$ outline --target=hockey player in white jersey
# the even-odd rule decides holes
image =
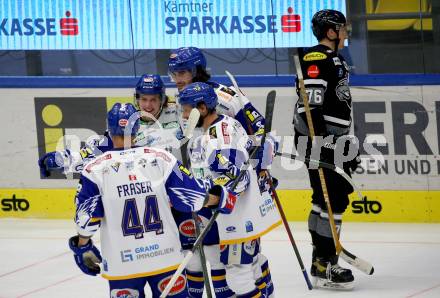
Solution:
[[[197,82],[187,86],[179,93],[178,101],[182,108],[182,114],[184,118],[188,117],[191,110],[196,107],[201,114],[198,125],[202,128],[203,134],[192,139],[188,147],[191,164],[191,169],[196,178],[207,178],[218,181],[227,186],[237,177],[240,168],[248,158],[248,151],[252,146],[252,142],[238,121],[225,115],[220,115],[216,113],[217,96],[213,88],[208,84]],[[256,173],[252,170],[247,170],[235,191],[241,193],[237,201],[235,210],[227,217],[219,216],[217,222],[221,248],[221,261],[226,267],[226,282],[238,297],[260,297],[261,293],[257,286],[252,265],[254,258],[256,246],[256,239],[280,224],[279,215],[275,207],[262,215],[259,207],[266,203],[259,191]]]
[[[172,79],[176,84],[178,90],[181,91],[188,85],[194,82],[203,82],[209,84],[216,92],[218,99],[218,104],[216,108],[218,114],[226,115],[239,121],[246,131],[248,135],[255,135],[257,140],[261,138],[264,132],[265,119],[260,113],[244,95],[243,98],[245,102],[241,102],[239,96],[234,88],[217,83],[210,80],[210,76],[206,70],[206,59],[201,50],[195,47],[183,47],[172,51],[168,62],[169,74]],[[263,193],[267,193],[269,188],[268,176],[265,170],[271,164],[276,152],[278,145],[277,141],[268,135],[266,139],[266,143],[258,153],[257,158],[258,162],[255,169],[258,175],[260,190]],[[257,276],[261,276],[257,281],[257,285],[267,297],[273,297],[274,288],[267,259],[264,255],[260,253],[260,239],[255,240],[256,245],[254,261],[254,269]],[[190,275],[188,280],[190,291],[199,289],[203,289],[202,274],[199,264],[196,271],[192,273],[195,277],[192,281],[192,275]],[[215,278],[214,287],[223,288],[223,283],[222,276],[224,276],[223,270],[210,271]],[[199,296],[195,296],[200,298],[203,292],[199,291]],[[272,183],[276,186],[276,178]],[[193,263],[197,263],[196,258]]]
[[[182,137],[182,132],[180,126],[175,104],[171,103],[165,92],[165,87],[159,75],[153,75],[145,74],[139,80],[135,89],[135,105],[141,111],[140,128],[135,139],[136,146],[147,146],[164,149],[172,153],[176,158],[181,159],[181,150],[179,141]],[[104,153],[113,148],[113,143],[107,132],[103,136],[89,143],[79,152],[72,152],[68,150],[48,153],[39,160],[40,169],[44,177],[49,175],[50,171],[58,170],[62,170],[66,173],[76,172],[80,171],[89,160]],[[178,224],[181,239],[181,243],[184,249],[190,249],[195,239],[194,226],[192,222],[192,217],[190,213],[183,213],[173,208],[173,214]],[[225,279],[224,266],[220,263],[219,254],[207,249],[206,253],[215,257],[210,260],[212,272],[216,273],[221,278],[216,278],[214,282],[214,291],[223,293],[224,297],[229,297],[234,294],[228,289]],[[202,295],[203,291],[203,275],[200,271],[200,274],[196,273],[188,283],[192,284],[192,280],[196,279],[201,288],[189,287],[191,296]],[[200,259],[197,257],[192,261],[200,266]],[[207,240],[218,244],[218,236],[213,240]],[[211,214],[211,210],[203,210],[201,214],[207,213]],[[217,233],[215,228],[210,234]]]
[[[165,87],[163,82],[159,75],[147,74],[143,74],[137,83],[135,89],[135,97],[134,102],[136,107],[141,111],[140,127],[134,143],[138,146],[152,146],[158,148],[164,149],[172,153],[176,158],[181,159],[180,144],[179,140],[183,137],[178,118],[176,105],[169,100],[165,93]],[[113,143],[107,131],[102,136],[98,136],[89,141],[79,152],[68,150],[49,152],[39,159],[39,164],[41,176],[45,177],[49,176],[51,171],[63,171],[66,173],[76,173],[80,172],[87,161],[113,148]]]
[[[87,164],[82,172],[75,202],[76,208],[75,221],[78,235],[69,239],[69,246],[73,252],[75,261],[83,272],[90,275],[96,275],[101,272],[100,263],[102,263],[102,276],[109,280],[110,297],[145,298],[144,287],[148,283],[154,297],[159,297],[182,259],[178,231],[170,209],[170,205],[183,212],[191,212],[206,206],[218,206],[220,213],[230,213],[233,209],[236,197],[223,186],[215,185],[209,180],[203,181],[195,179],[185,167],[172,155],[164,150],[147,147],[131,147],[139,127],[137,111],[132,104],[115,104],[108,114],[108,127],[114,146],[112,150],[99,157],[93,159]],[[185,276],[181,275],[168,296],[175,297],[188,297]],[[102,255],[90,239],[99,228],[101,232],[101,245]],[[207,189],[214,192],[220,196],[207,195]],[[123,148],[128,144],[128,149]]]

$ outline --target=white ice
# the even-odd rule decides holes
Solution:
[[[292,297],[407,297],[440,297],[440,224],[395,224],[373,223],[344,223],[341,242],[347,250],[371,262],[375,267],[374,275],[368,276],[354,269],[355,279],[355,289],[351,291],[308,290],[293,251],[283,228],[279,228],[263,238],[263,253],[268,256],[277,298]],[[95,297],[108,297],[107,282],[102,278],[83,275],[76,266],[67,245],[67,239],[75,233],[72,221],[0,219],[0,298],[25,297],[77,297],[82,298]],[[296,241],[307,269],[309,269],[311,256],[311,246],[306,224],[293,222],[291,226]]]

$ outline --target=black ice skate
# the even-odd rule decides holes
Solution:
[[[311,270],[311,274],[314,278],[314,287],[329,289],[342,290],[351,290],[354,285],[354,278],[350,269],[342,268],[337,262],[337,258],[332,258],[332,261],[318,258],[313,262]]]

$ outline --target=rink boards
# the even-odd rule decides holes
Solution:
[[[440,137],[440,86],[390,86],[386,87],[352,87],[355,134],[359,137],[361,144],[379,142],[382,146],[362,146],[371,152],[371,148],[376,149],[375,158],[363,152],[363,164],[352,177],[362,193],[362,197],[353,195],[345,219],[353,221],[406,222],[440,222]],[[132,90],[128,88],[74,88],[68,89],[46,88],[21,89],[0,89],[2,104],[0,115],[5,127],[0,144],[0,164],[2,169],[0,183],[0,217],[69,218],[73,216],[73,198],[78,176],[68,177],[57,175],[51,179],[41,179],[37,164],[38,157],[63,145],[58,138],[68,135],[74,136],[64,140],[73,145],[78,145],[94,134],[102,134],[105,129],[105,113],[115,101],[131,101]],[[280,180],[279,193],[289,220],[305,220],[310,207],[310,195],[308,177],[304,167],[285,158],[276,158],[271,173]],[[274,88],[277,92],[273,129],[280,138],[282,152],[294,154],[291,119],[296,96],[292,87],[265,87],[261,88],[242,88],[260,111],[264,111],[265,95]],[[176,90],[168,89],[170,95]]]
[[[361,199],[353,195],[350,198],[350,205],[344,216],[344,220],[360,222],[440,222],[440,191],[398,191],[376,190],[374,191],[362,191],[366,198]],[[0,213],[0,217],[39,218],[62,219],[74,218],[74,201],[75,189],[1,189],[0,193],[2,197],[2,209]],[[306,221],[310,210],[310,202],[311,190],[284,190],[278,192],[284,210],[289,221]],[[16,210],[4,211],[5,206],[15,206]],[[5,198],[9,199],[5,204]]]

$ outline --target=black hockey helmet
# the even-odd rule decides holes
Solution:
[[[338,33],[342,26],[346,25],[347,21],[343,13],[339,11],[335,10],[326,9],[316,12],[312,19],[312,31],[315,36],[319,41],[326,37],[327,29],[333,29]]]

